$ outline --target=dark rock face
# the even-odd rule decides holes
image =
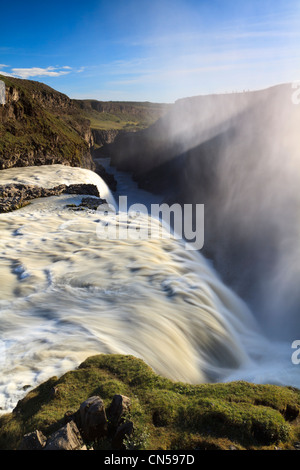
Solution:
[[[57,196],[64,193],[67,194],[90,195],[99,198],[100,195],[97,186],[90,184],[77,184],[67,185],[63,184],[52,188],[45,188],[33,185],[17,184],[11,184],[0,186],[0,213],[13,211],[28,204],[30,200],[43,197]]]
[[[107,410],[107,415],[112,426],[117,428],[120,424],[125,415],[130,409],[131,404],[131,400],[127,397],[122,395],[114,395],[113,399],[111,404]]]
[[[120,132],[119,130],[114,129],[104,130],[96,129],[92,129],[92,133],[93,139],[95,144],[99,145],[101,147],[107,144],[109,144],[113,143],[115,139]]]
[[[18,450],[43,450],[46,444],[47,439],[43,434],[41,431],[35,430],[37,431],[32,432],[28,434],[24,435],[23,439],[20,444]]]
[[[106,171],[106,170],[102,165],[97,162],[95,162],[96,168],[95,166],[95,171],[105,182],[110,189],[112,191],[116,191],[117,187],[117,181],[114,176],[114,175]]]
[[[117,429],[112,441],[112,448],[116,450],[122,450],[126,449],[125,445],[124,444],[124,439],[129,438],[132,434],[134,430],[133,422],[129,421],[120,425]]]
[[[274,326],[271,319],[274,311],[278,311],[277,319],[282,319],[280,334],[293,327],[299,311],[300,300],[298,290],[298,282],[276,285],[277,280],[285,270],[290,269],[294,262],[282,266],[284,243],[288,232],[290,239],[289,245],[291,252],[296,249],[299,238],[293,221],[299,205],[298,189],[300,181],[297,165],[300,160],[299,131],[300,108],[292,103],[292,86],[282,85],[265,90],[249,93],[203,96],[178,101],[168,113],[145,131],[118,135],[113,144],[108,147],[111,163],[119,169],[131,172],[141,188],[164,195],[165,202],[187,204],[205,204],[205,239],[202,253],[213,261],[223,280],[248,302],[253,310],[265,323],[265,328],[270,332]],[[285,321],[280,312],[289,310],[291,315],[290,322]]]
[[[100,195],[98,189],[95,185],[91,184],[83,184],[82,183],[78,184],[66,185],[65,191],[63,192],[70,194],[74,194],[83,195],[87,194],[92,196],[99,197]]]

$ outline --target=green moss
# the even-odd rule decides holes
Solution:
[[[273,409],[265,407],[252,405],[247,403],[229,403],[223,400],[214,400],[207,398],[195,402],[189,403],[182,407],[178,417],[181,425],[188,430],[195,432],[204,432],[209,435],[220,437],[223,436],[244,443],[259,443],[268,445],[269,444],[287,440],[291,430],[281,414]]]
[[[14,412],[0,418],[0,449],[15,449],[24,434],[39,428],[47,435],[60,427],[63,422],[65,413],[69,411],[75,412],[83,401],[90,396],[100,395],[108,407],[114,394],[123,394],[129,396],[132,402],[131,409],[126,418],[134,422],[135,433],[126,443],[128,448],[141,449],[156,449],[229,448],[254,449],[271,448],[279,444],[285,448],[290,448],[299,435],[299,427],[297,417],[300,405],[300,391],[292,388],[269,385],[259,385],[243,382],[236,382],[224,384],[211,384],[193,385],[175,382],[159,376],[141,360],[132,356],[114,355],[98,355],[87,359],[76,370],[68,372],[60,378],[52,378],[27,394],[25,398],[19,402]],[[100,448],[107,448],[109,441],[103,441],[99,443]]]

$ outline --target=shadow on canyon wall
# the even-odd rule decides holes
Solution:
[[[299,218],[300,147],[299,143],[300,107],[292,102],[293,89],[289,84],[254,92],[193,97],[177,101],[167,114],[146,130],[135,133],[124,133],[117,137],[114,143],[102,149],[111,157],[111,164],[122,170],[131,172],[141,188],[164,195],[164,200],[169,203],[205,204],[205,242],[202,253],[213,261],[215,267],[224,281],[246,300],[268,333],[279,337],[294,339],[295,329],[300,327],[299,300],[300,265]]]

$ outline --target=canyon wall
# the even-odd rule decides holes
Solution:
[[[300,147],[299,142],[300,108],[292,102],[292,85],[280,85],[264,90],[245,93],[203,96],[179,100],[168,113],[149,128],[140,132],[119,135],[109,149],[112,164],[122,170],[130,171],[141,188],[164,195],[166,203],[205,204],[205,238],[203,254],[211,259],[224,281],[248,302],[270,332],[276,324],[276,330],[293,332],[294,325],[300,326],[299,309],[299,224]]]

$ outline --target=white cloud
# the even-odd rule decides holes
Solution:
[[[25,79],[35,77],[49,76],[50,77],[57,77],[63,75],[69,74],[70,72],[71,71],[61,70],[61,69],[50,66],[46,68],[33,67],[31,68],[13,68],[11,69],[13,76]]]
[[[9,77],[13,77],[15,76],[10,73],[8,73],[4,71],[0,70],[0,75]]]
[[[15,68],[17,67],[12,68],[7,72],[2,71],[1,68],[5,67],[9,67],[8,65],[0,64],[0,72],[3,76],[7,76],[24,79],[29,79],[35,77],[57,77],[65,75],[72,73],[79,73],[84,71],[86,67],[81,67],[77,69],[73,69],[72,67],[66,65],[61,67],[57,66],[51,66],[44,68],[39,67],[21,68]]]

